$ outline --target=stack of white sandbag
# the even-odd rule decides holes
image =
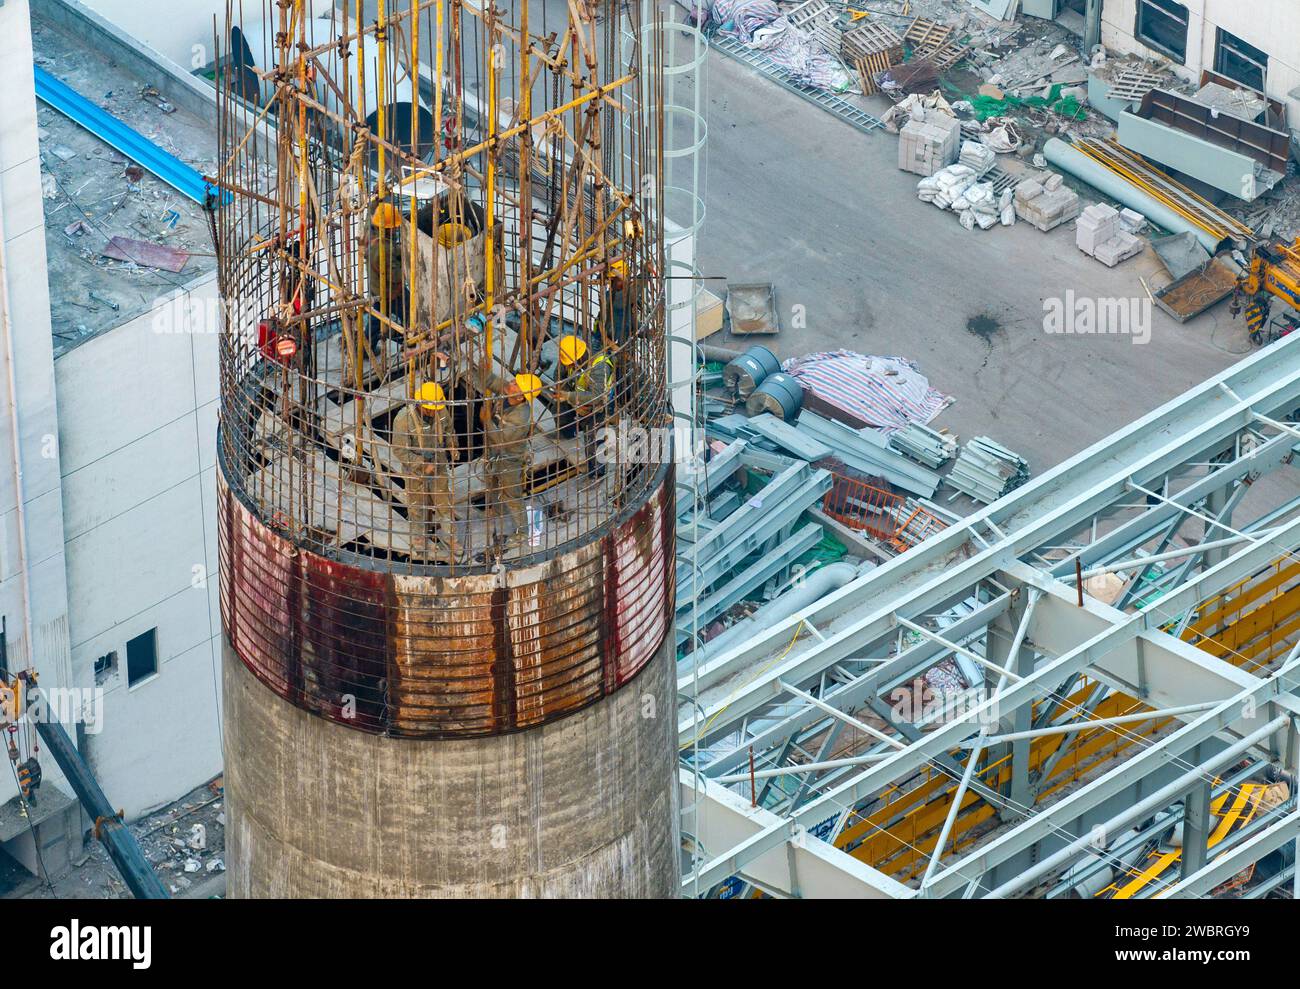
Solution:
[[[931,176],[923,179],[918,183],[918,197],[921,201],[931,203],[941,209],[950,209],[955,201],[961,197],[967,189],[977,181],[978,177],[972,168],[960,164],[954,164],[941,169]]]
[[[985,230],[989,229],[999,222],[1000,210],[999,201],[991,183],[976,183],[965,190],[962,196],[954,201],[951,208],[959,213],[961,223],[967,230],[973,230],[976,225]]]
[[[982,177],[996,165],[997,154],[993,149],[977,141],[967,140],[962,143],[957,163],[970,167],[978,176]]]
[[[998,195],[991,183],[978,181],[980,177],[973,167],[959,163],[940,170],[930,177],[921,180],[918,184],[918,198],[941,209],[950,209],[958,214],[963,227],[971,231],[977,227],[987,230],[1000,223],[1007,226],[1014,224],[1016,217],[1010,189]]]

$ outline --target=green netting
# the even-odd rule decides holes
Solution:
[[[980,94],[968,95],[945,81],[944,88],[954,95],[971,103],[976,118],[982,122],[991,118],[1010,115],[1016,110],[1025,108],[1049,109],[1060,115],[1071,119],[1082,120],[1086,118],[1086,111],[1074,95],[1061,97],[1062,84],[1054,84],[1046,97],[1021,98],[1006,94],[1000,99]]]
[[[822,565],[838,562],[847,554],[847,547],[832,535],[825,533],[818,544],[798,558],[794,563],[806,566],[816,563]]]

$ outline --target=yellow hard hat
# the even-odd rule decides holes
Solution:
[[[559,341],[559,355],[561,363],[565,366],[571,366],[585,357],[587,349],[586,344],[576,336],[570,334],[562,336]]]
[[[541,393],[543,385],[541,380],[538,376],[528,373],[520,373],[515,376],[515,382],[521,391],[526,400],[531,401],[537,397]]]
[[[438,241],[440,246],[444,248],[454,247],[467,241],[471,238],[472,234],[468,226],[458,223],[442,224],[438,229]]]
[[[610,268],[610,272],[613,277],[625,278],[627,273],[627,266],[626,261],[620,259],[611,263]]]
[[[435,382],[423,382],[417,392],[417,398],[422,408],[432,411],[440,410],[445,407],[445,395],[442,386]]]
[[[402,218],[399,210],[392,203],[384,202],[377,206],[372,217],[372,225],[380,229],[393,229],[401,226]]]

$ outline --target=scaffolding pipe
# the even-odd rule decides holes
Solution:
[[[989,739],[989,745],[1068,733],[1077,732],[1179,716],[1185,714],[1201,712],[1217,706],[1218,701],[1159,710],[1152,710],[1139,713],[1100,719],[1053,725],[1048,727],[1004,734]]]

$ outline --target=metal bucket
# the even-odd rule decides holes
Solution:
[[[724,384],[742,399],[747,399],[768,376],[780,372],[780,362],[768,348],[756,344],[727,364],[723,372]]]
[[[768,412],[787,422],[793,422],[801,409],[803,398],[803,389],[797,380],[788,374],[778,371],[767,376],[762,383],[747,399],[746,408],[749,415],[753,416]]]

